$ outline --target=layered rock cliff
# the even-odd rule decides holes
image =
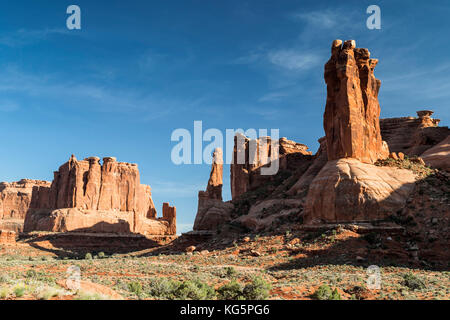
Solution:
[[[43,181],[25,180],[10,184],[4,183],[0,185],[0,206],[1,228],[21,231],[21,227],[12,226],[10,220],[15,218],[19,224],[24,223],[24,231],[46,231],[63,232],[70,231],[93,232],[131,233],[139,233],[147,235],[171,235],[176,234],[176,209],[165,204],[163,210],[163,217],[158,219],[155,207],[151,195],[151,187],[140,184],[140,174],[136,164],[117,162],[115,158],[104,158],[102,165],[99,158],[93,157],[82,160],[78,160],[72,155],[68,162],[62,165],[54,174],[54,179],[52,183]]]
[[[4,182],[0,184],[0,229],[21,232],[23,229],[23,223],[26,215],[30,208],[47,207],[48,195],[51,183],[46,181],[24,179],[18,182],[8,183]]]
[[[310,159],[312,154],[306,145],[302,144],[283,138],[279,139],[277,144],[272,143],[271,137],[264,137],[254,140],[248,138],[241,134],[236,134],[233,155],[233,162],[230,167],[230,175],[232,199],[235,200],[248,191],[253,190],[271,181],[277,173],[286,170],[295,170],[296,166],[305,158]],[[264,167],[271,166],[274,161],[278,162],[275,166],[279,168],[273,175],[262,175],[260,170]],[[278,149],[277,154],[272,154],[271,146],[277,146]]]
[[[380,122],[381,133],[383,138],[387,143],[391,152],[399,153],[400,152],[408,156],[419,156],[427,150],[444,140],[450,133],[450,129],[447,127],[439,127],[440,120],[431,118],[434,111],[424,110],[422,111],[417,111],[418,117],[406,117],[381,119]]]
[[[96,157],[92,157],[81,161],[72,156],[69,161],[60,167],[58,171],[54,173],[54,179],[51,186],[49,194],[49,200],[47,208],[53,209],[68,208],[76,208],[90,210],[103,210],[122,211],[127,212],[134,211],[146,217],[154,217],[156,212],[151,196],[151,191],[148,185],[140,185],[140,175],[136,164],[117,162],[115,158],[108,157],[103,159],[103,165],[100,164],[100,159]]]

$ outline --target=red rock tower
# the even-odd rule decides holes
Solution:
[[[378,59],[370,59],[369,49],[355,48],[355,40],[345,41],[343,45],[341,40],[335,40],[332,45],[330,60],[326,63],[324,76],[327,87],[327,99],[324,117],[324,127],[326,135],[328,157],[330,161],[343,158],[354,158],[366,163],[372,164],[381,158],[386,158],[389,153],[387,145],[382,141],[379,122],[380,108],[378,97],[381,81],[375,78],[374,69],[378,62]]]

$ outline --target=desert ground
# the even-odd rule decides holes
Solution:
[[[355,232],[343,225],[330,230],[324,231],[285,230],[283,234],[245,234],[233,239],[229,237],[200,243],[182,237],[160,246],[145,249],[137,248],[151,243],[135,241],[128,246],[116,247],[117,252],[105,250],[100,252],[98,247],[80,249],[64,240],[67,235],[47,233],[35,233],[22,239],[15,245],[4,245],[0,247],[0,299],[52,300],[125,299],[240,299],[258,298],[265,299],[343,299],[409,300],[413,299],[436,300],[450,299],[450,274],[444,265],[429,265],[424,261],[417,261],[412,253],[402,249],[402,236]],[[380,267],[381,289],[367,290],[367,268],[370,264]],[[68,269],[74,266],[80,269],[81,285],[76,292],[67,287]],[[254,283],[256,278],[262,280],[254,293],[232,296],[247,285]],[[329,296],[317,294],[323,291],[327,292],[328,288],[332,291],[337,291],[338,295]],[[104,244],[110,240],[98,239]],[[178,289],[184,283],[183,290]]]

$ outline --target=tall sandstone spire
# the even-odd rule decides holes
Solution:
[[[213,155],[213,159],[212,168],[211,172],[206,191],[210,199],[215,199],[222,200],[223,175],[223,153],[221,148],[215,148]]]
[[[335,40],[332,45],[330,60],[326,63],[324,76],[327,87],[327,99],[324,117],[324,127],[326,135],[328,159],[333,160],[344,158],[354,158],[362,162],[372,164],[381,158],[386,158],[389,153],[387,145],[382,141],[379,122],[380,108],[378,97],[381,81],[375,78],[374,69],[378,62],[378,59],[370,59],[369,49],[355,48],[355,40],[344,41],[343,45],[341,40]]]
[[[325,80],[327,84],[327,100],[324,121],[327,147],[328,161],[310,184],[305,204],[304,222],[308,224],[354,222],[365,222],[385,219],[405,206],[406,200],[414,188],[415,176],[412,171],[396,168],[374,166],[376,160],[387,158],[389,154],[388,144],[382,140],[379,121],[380,109],[378,98],[381,82],[373,76],[373,72],[378,60],[370,59],[369,50],[356,48],[354,40],[345,41],[343,45],[341,40],[335,40],[332,45],[330,60],[325,64]]]
[[[222,198],[223,176],[223,154],[222,149],[216,148],[214,151],[211,172],[206,191],[199,191],[198,198],[198,209],[193,228],[194,231],[207,230],[211,231],[220,228],[225,222],[229,222],[231,219],[231,213],[233,206],[231,203],[223,202]]]

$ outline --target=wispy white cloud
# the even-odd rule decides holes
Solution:
[[[299,50],[291,49],[283,49],[279,50],[276,50],[268,53],[268,58],[271,63],[279,67],[285,68],[290,71],[302,71],[310,69],[316,66],[320,61],[319,57],[315,54],[308,52],[303,52]]]
[[[230,63],[234,64],[251,65],[256,65],[262,68],[273,67],[273,66],[293,72],[302,72],[316,66],[320,59],[315,51],[310,50],[298,47],[290,47],[292,48],[266,49],[261,49],[257,51],[251,52],[247,55],[244,55],[235,59]]]
[[[327,10],[318,11],[306,12],[295,13],[292,15],[294,19],[300,20],[310,25],[323,29],[330,29],[336,27],[340,23],[342,23],[342,19],[345,19],[345,15],[343,16],[338,14],[335,10],[331,10],[327,9]]]
[[[438,65],[432,68],[422,68],[424,67],[415,68],[411,71],[404,70],[401,74],[397,69],[393,69],[391,74],[382,79],[383,89],[388,92],[398,92],[399,90],[413,92],[417,95],[421,95],[425,98],[433,99],[437,98],[450,97],[450,76],[448,71],[450,70],[450,64],[446,62]]]
[[[148,121],[157,119],[168,115],[174,112],[178,112],[192,108],[202,101],[197,99],[178,101],[180,100],[150,94],[136,89],[127,88],[123,89],[95,83],[81,83],[66,79],[63,76],[54,74],[40,75],[36,75],[24,72],[15,67],[7,67],[0,71],[0,93],[11,96],[30,97],[42,103],[46,101],[60,101],[53,107],[66,108],[73,108],[91,110],[99,112],[109,112],[128,114],[139,114],[138,121]],[[13,105],[10,103],[5,105],[4,109],[13,109]]]
[[[264,53],[261,51],[253,51],[255,52],[250,52],[249,54],[239,57],[231,61],[231,64],[244,64],[242,65],[251,64],[258,62],[264,57]]]
[[[327,9],[310,11],[308,12],[298,12],[290,15],[291,20],[300,22],[304,24],[300,37],[305,38],[309,35],[318,35],[317,29],[323,35],[325,30],[342,32],[343,31],[349,32],[357,30],[362,27],[355,22],[360,21],[365,22],[364,11],[360,10],[361,11],[347,9],[345,10],[341,8],[329,8]]]
[[[57,35],[71,35],[78,34],[63,28],[47,28],[43,29],[38,29],[34,30],[24,29],[20,29],[14,32],[6,33],[0,36],[0,45],[11,47],[20,47],[28,45],[33,44],[40,41],[45,40],[52,36]]]
[[[262,96],[258,101],[261,102],[274,102],[282,100],[291,95],[287,92],[271,92]]]

